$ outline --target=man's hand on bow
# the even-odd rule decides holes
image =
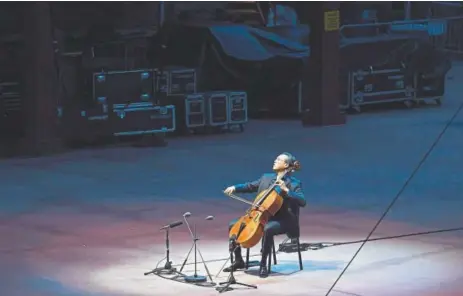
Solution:
[[[229,195],[233,194],[236,190],[235,186],[229,186],[231,187],[227,187],[224,191],[225,194]]]

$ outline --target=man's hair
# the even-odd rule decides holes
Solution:
[[[287,156],[287,163],[289,166],[293,166],[296,161],[296,159],[291,153],[287,152],[284,152],[280,154],[283,155]]]

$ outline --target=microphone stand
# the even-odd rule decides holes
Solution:
[[[151,274],[165,274],[180,273],[172,266],[172,262],[170,260],[170,252],[169,235],[169,231],[170,227],[166,227],[165,230],[166,230],[165,234],[166,254],[166,262],[164,266],[165,267],[160,267],[144,273],[145,276]]]
[[[239,285],[250,288],[257,289],[257,286],[243,283],[236,281],[233,268],[231,268],[229,276],[226,282],[220,282],[219,285],[223,287],[217,287],[216,290],[220,293],[221,293],[233,290],[233,288],[229,286],[234,285]],[[231,266],[233,266],[234,262],[234,255],[233,257],[234,252],[238,246],[236,242],[236,238],[232,238],[231,240],[230,238],[230,248],[229,246],[230,258]]]
[[[184,217],[185,223],[187,226],[191,236],[193,240],[193,243],[179,271],[180,275],[181,274],[187,262],[192,250],[194,249],[194,264],[195,268],[193,276],[184,276],[184,280],[187,282],[192,283],[199,283],[208,281],[206,276],[198,275],[197,272],[197,253],[199,254],[208,276],[212,284],[213,280],[200,250],[198,246],[197,247],[197,242],[199,239],[197,238],[196,227],[196,223],[194,227],[194,232],[192,231],[186,218],[187,217]]]

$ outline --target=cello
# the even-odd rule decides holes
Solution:
[[[286,176],[291,173],[300,169],[300,164],[298,161],[294,161],[294,163],[289,167],[285,171],[269,188],[259,193],[256,197],[253,202],[247,200],[238,196],[231,194],[229,196],[234,199],[245,203],[251,205],[244,215],[240,217],[236,223],[231,228],[229,232],[229,238],[234,241],[243,248],[250,248],[256,245],[262,239],[264,232],[264,228],[268,221],[273,216],[279,211],[283,204],[284,198],[275,190],[279,182]]]

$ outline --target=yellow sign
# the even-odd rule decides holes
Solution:
[[[339,10],[335,10],[331,11],[328,11],[324,12],[324,30],[327,31],[335,31],[339,29],[340,21],[340,15]]]

